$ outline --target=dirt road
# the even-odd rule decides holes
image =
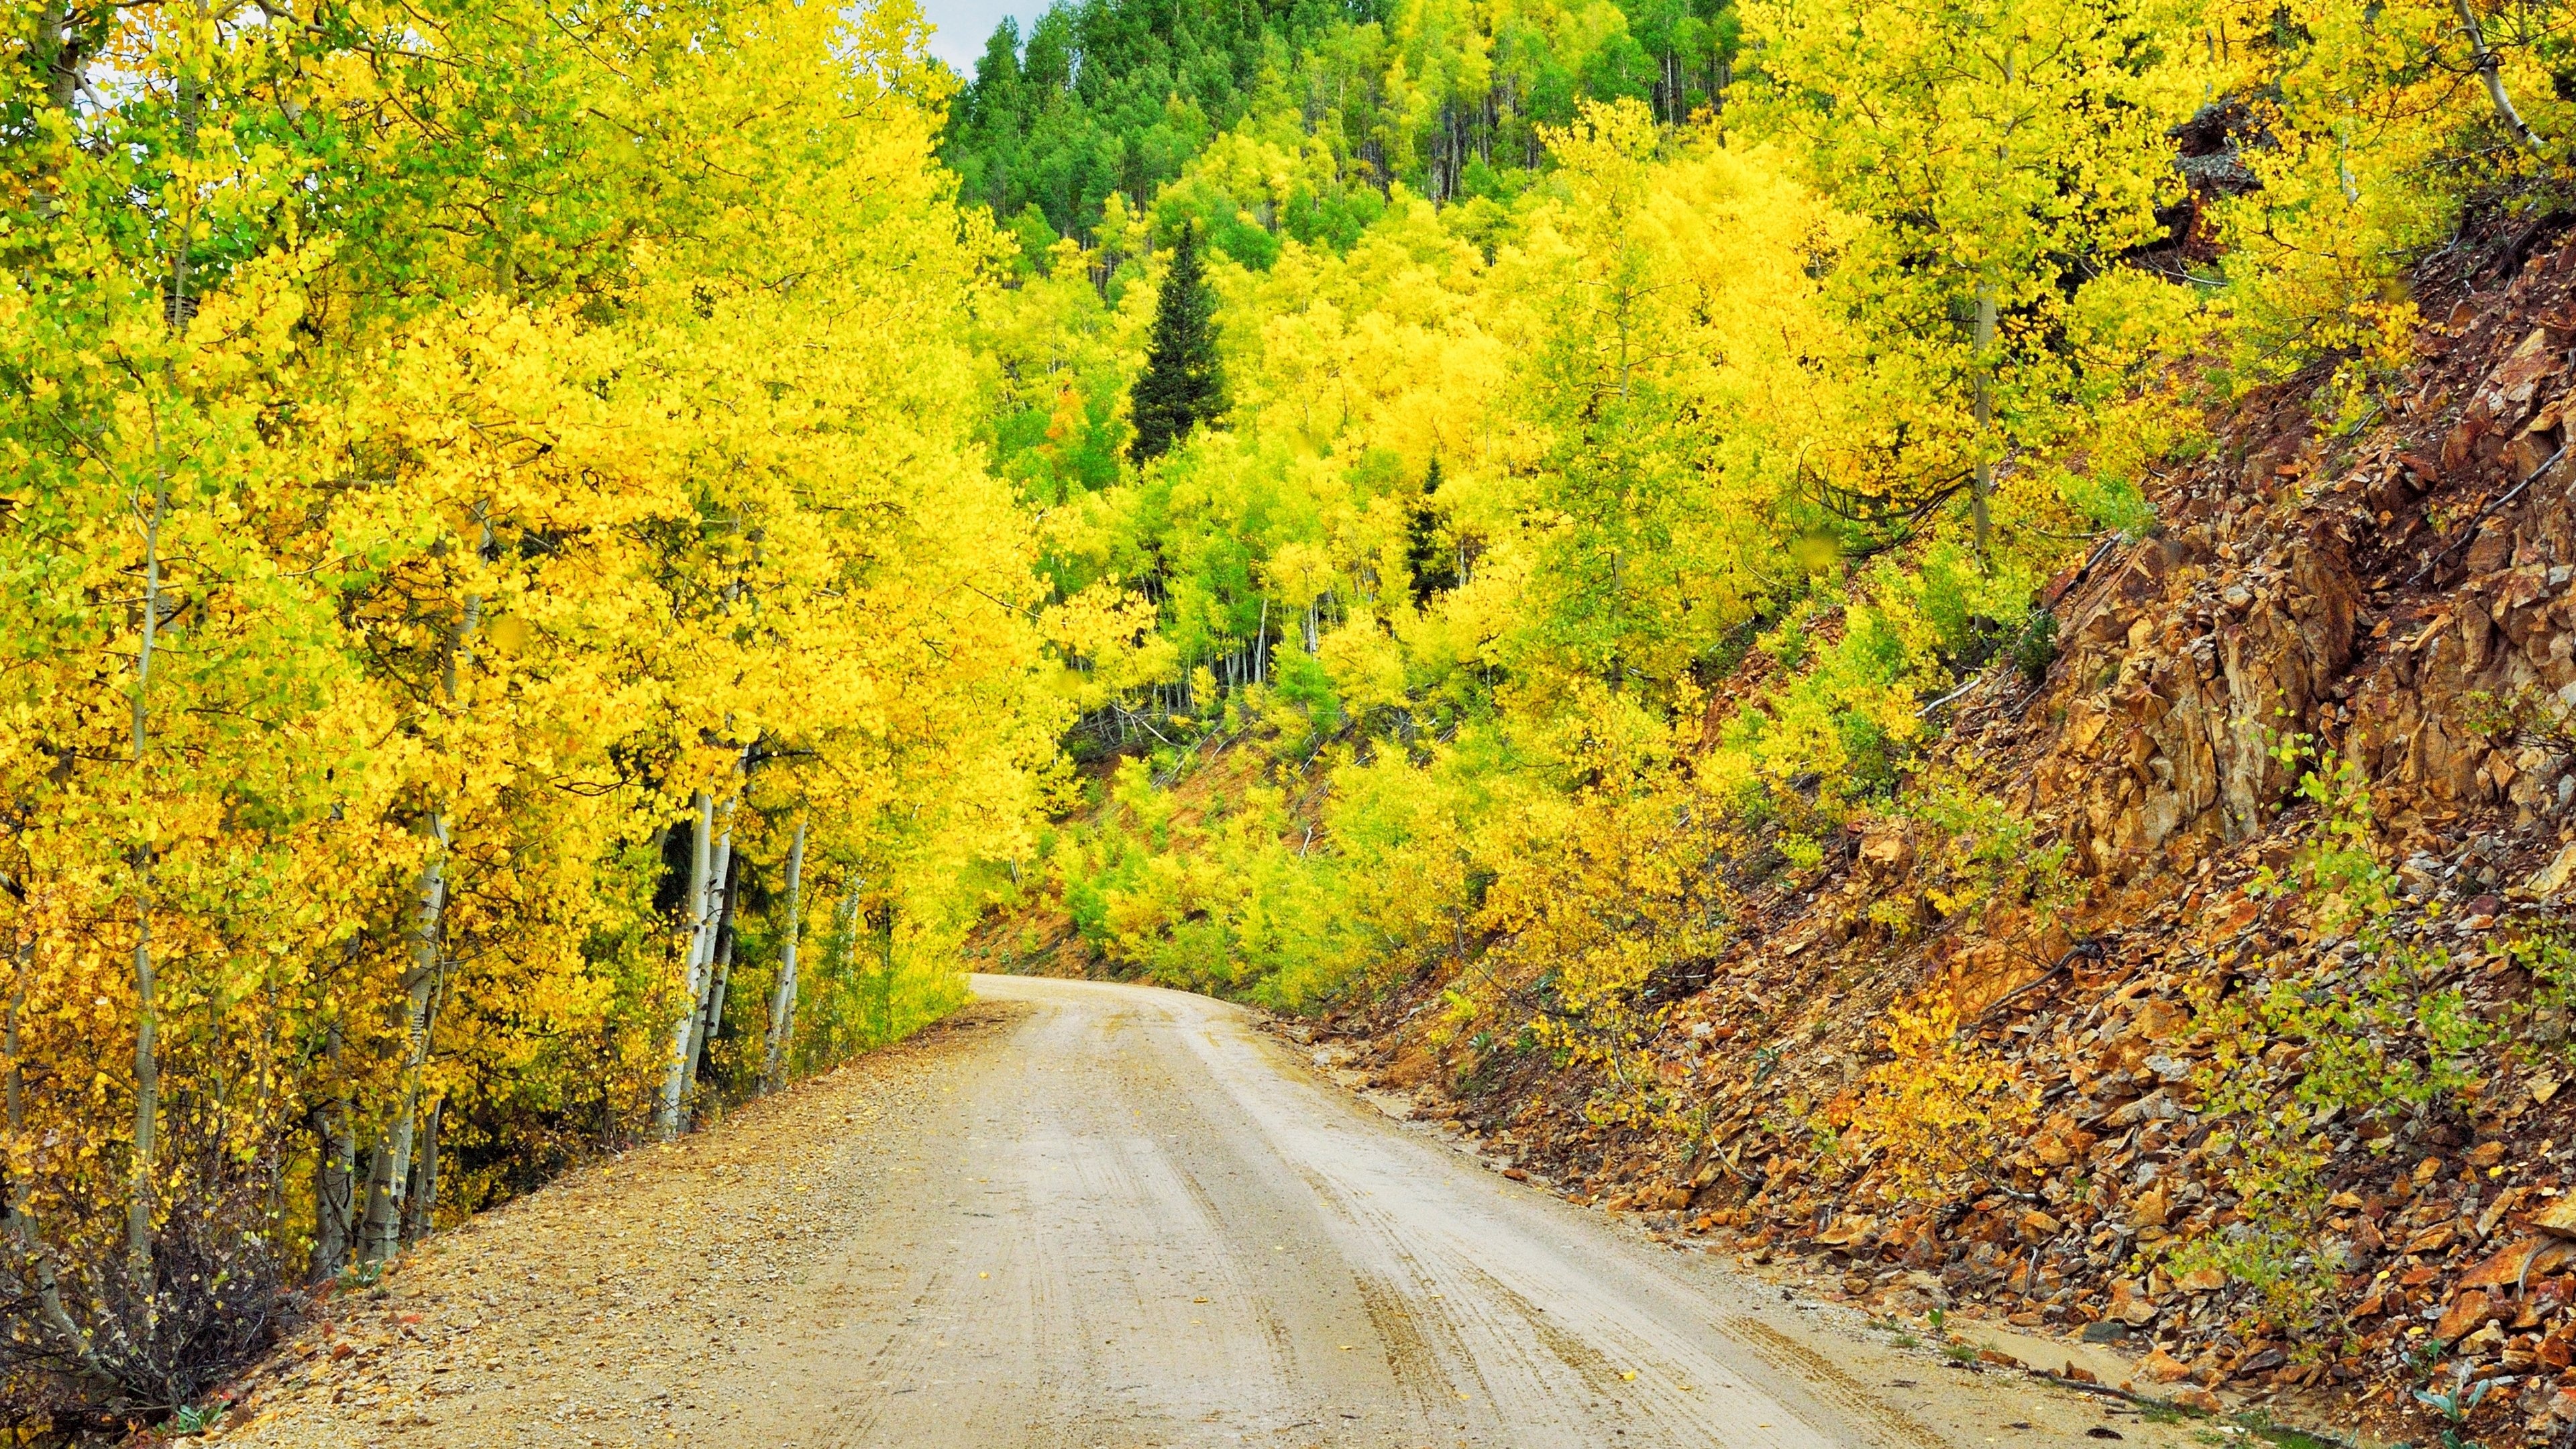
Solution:
[[[932,1034],[760,1106],[676,1146],[634,1153],[580,1174],[444,1239],[283,1359],[226,1442],[261,1444],[975,1446],[1313,1445],[1724,1446],[2061,1444],[2105,1429],[2134,1443],[2183,1442],[2179,1431],[2107,1415],[2103,1402],[1958,1370],[1847,1315],[1638,1236],[1468,1161],[1426,1129],[1401,1126],[1324,1081],[1232,1007],[1187,994],[1100,984],[979,977],[982,1004]]]

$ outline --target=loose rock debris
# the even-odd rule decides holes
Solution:
[[[2066,910],[1943,911],[1941,841],[1902,816],[1859,821],[1828,842],[1821,867],[1749,881],[1731,952],[1677,997],[1648,1046],[1667,1085],[1708,1112],[1702,1140],[1599,1125],[1586,1111],[1598,1083],[1533,1056],[1491,1060],[1423,1035],[1437,976],[1293,1035],[1332,1054],[1331,1069],[1423,1120],[1454,1123],[1496,1165],[1677,1240],[1830,1269],[1830,1296],[1919,1322],[1934,1312],[2139,1354],[2130,1385],[2204,1410],[2238,1407],[2416,1437],[2429,1429],[2414,1388],[2486,1384],[2476,1432],[2543,1442],[2576,1427],[2576,1056],[2568,1053],[2569,1006],[2512,946],[2569,926],[2576,893],[2576,414],[2576,241],[2458,247],[2417,281],[2429,323],[2382,416],[2348,437],[2319,426],[2307,377],[2248,399],[2207,456],[2149,487],[2161,526],[2147,538],[2109,537],[2047,590],[2062,652],[2036,685],[2000,663],[1947,705],[1934,760],[2041,826],[2033,847],[2062,847],[2078,900]],[[2361,990],[2368,964],[2352,942],[2266,886],[2321,825],[2295,788],[2326,752],[2352,764],[2397,861],[2388,948],[2433,962],[2416,985],[2484,1022],[2515,1022],[2519,1049],[2482,1057],[2467,1106],[2314,1121],[2325,1221],[2307,1263],[2326,1280],[2310,1321],[2293,1328],[2255,1286],[2171,1252],[2239,1225],[2226,1120],[2204,1109],[2222,1038],[2211,1005],[2286,982],[2320,996]],[[1882,1163],[1841,1161],[1818,1147],[1888,1056],[1878,1027],[1892,1002],[1956,1000],[1967,1038],[2041,1096],[2035,1126],[1985,1185],[1920,1202],[1893,1190]],[[1759,651],[1710,708],[1759,684]],[[2314,742],[2303,762],[2279,747],[2300,733]],[[2509,280],[2484,271],[2530,254]]]

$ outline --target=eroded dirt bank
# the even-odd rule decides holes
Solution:
[[[1645,1229],[1756,1256],[1801,1254],[1865,1312],[1984,1317],[2035,1335],[2122,1337],[2155,1394],[2420,1442],[2439,1432],[2415,1391],[2484,1395],[2465,1430],[2485,1443],[2563,1443],[2576,1434],[2576,973],[2576,294],[2576,238],[2557,214],[2527,225],[2489,218],[2417,269],[2414,361],[2335,426],[2314,369],[2211,417],[2209,447],[2145,482],[2156,526],[2102,539],[2040,595],[2059,631],[2044,671],[1996,659],[1938,707],[1916,787],[1822,834],[1812,868],[1771,847],[1715,862],[1735,900],[1724,946],[1650,980],[1635,1003],[1657,1013],[1638,1048],[1661,1092],[1696,1115],[1697,1132],[1607,1126],[1593,1109],[1604,1078],[1514,1040],[1548,1005],[1536,982],[1513,981],[1482,1034],[1436,1027],[1463,974],[1438,961],[1322,1023],[1313,1037],[1359,1084],[1459,1125],[1571,1198],[1632,1215]],[[1903,1180],[1927,1156],[1850,1129],[1924,1056],[1891,1047],[1891,1007],[1954,1009],[1963,1052],[2004,1072],[2039,1100],[1957,1184],[1926,1194]],[[1711,703],[1712,721],[1766,686],[1758,650]],[[2343,841],[2358,887],[2300,865]],[[2344,906],[2385,891],[2365,926],[2332,918]]]

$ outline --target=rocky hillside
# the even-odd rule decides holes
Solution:
[[[1728,952],[1683,983],[1644,1046],[1675,1099],[1709,1104],[1683,1128],[1603,1125],[1595,1081],[1532,1053],[1434,1031],[1443,982],[1428,978],[1332,1021],[1372,1080],[1466,1126],[1520,1173],[1715,1246],[1828,1255],[1850,1296],[1899,1314],[1981,1312],[2141,1353],[2139,1390],[2210,1403],[2290,1399],[2302,1415],[2422,1433],[2421,1389],[2454,1397],[2489,1443],[2564,1436],[2576,1412],[2576,1113],[2564,899],[2576,878],[2576,468],[2564,455],[2576,318],[2576,239],[2532,229],[2456,246],[2423,269],[2417,358],[2364,427],[2322,431],[2307,385],[2260,395],[2222,423],[2215,448],[2154,484],[2154,536],[2105,540],[2049,591],[2060,647],[2041,678],[1999,662],[1949,704],[1936,766],[2029,822],[2020,835],[1913,809],[1836,834],[1819,869],[1750,882]],[[1946,1063],[1911,1081],[1888,1052],[1887,1007],[1930,1002],[1957,1013]],[[1840,1129],[1872,1113],[1914,1114],[1923,1152],[1850,1151]]]

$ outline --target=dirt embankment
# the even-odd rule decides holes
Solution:
[[[2576,1433],[2576,1108],[2566,1006],[2509,943],[2565,925],[2576,884],[2576,483],[2575,240],[2525,232],[2452,248],[2417,280],[2428,322],[2412,365],[2367,427],[2322,431],[2305,386],[2260,395],[2223,422],[2213,451],[2154,483],[2155,535],[2106,541],[2048,591],[2062,650],[2040,682],[1999,663],[1949,709],[1937,760],[2038,827],[2031,850],[2063,845],[2073,905],[1947,915],[1960,845],[1895,812],[1835,836],[1821,870],[1750,883],[1734,942],[1646,1045],[1680,1097],[1710,1104],[1706,1145],[1588,1122],[1589,1078],[1421,1041],[1434,979],[1332,1021],[1367,1080],[1463,1122],[1571,1197],[1645,1215],[1658,1232],[1827,1259],[1852,1300],[1887,1312],[1972,1311],[2032,1331],[2152,1348],[2157,1391],[2421,1435],[2414,1388],[2488,1384],[2474,1427],[2492,1441]],[[2286,1092],[2314,1044],[2219,1017],[2281,981],[2319,1004],[2360,992],[2381,968],[2294,898],[2258,890],[2323,824],[2277,744],[2304,733],[2368,784],[2381,858],[2397,865],[2391,948],[2426,962],[2407,989],[2514,1039],[2463,1058],[2476,1079],[2414,1111],[2324,1113],[2292,1134],[2321,1157],[2312,1249],[2296,1267],[2323,1283],[2301,1314],[2285,1315],[2240,1277],[2174,1266],[2173,1249],[2247,1229],[2226,1134],[2205,1093],[2221,1052],[2243,1052],[2282,1088],[2255,1116],[2300,1112]],[[1934,997],[1955,1001],[1976,1048],[2043,1092],[2038,1129],[2004,1153],[1987,1188],[1926,1200],[1897,1192],[1881,1161],[1847,1162],[1820,1151],[1813,1126],[1844,1121],[1882,1062],[1885,1007]]]

